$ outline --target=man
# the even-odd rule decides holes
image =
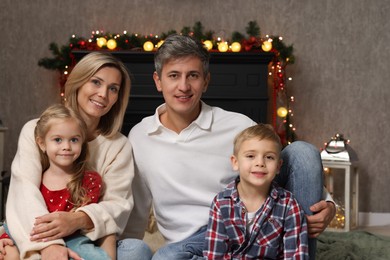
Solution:
[[[158,91],[162,93],[165,103],[157,108],[155,115],[145,118],[130,131],[129,138],[132,144],[135,162],[136,176],[133,183],[135,206],[129,220],[130,236],[139,238],[143,237],[151,205],[153,207],[158,227],[168,244],[156,252],[152,259],[193,259],[202,258],[206,227],[208,220],[210,204],[215,195],[225,187],[238,174],[232,171],[229,159],[233,149],[233,139],[241,130],[255,124],[251,119],[241,114],[226,111],[216,107],[211,107],[201,101],[202,94],[206,91],[210,80],[209,65],[209,54],[202,44],[188,36],[170,35],[155,54],[155,70],[153,77]],[[289,145],[282,152],[283,165],[277,181],[280,185],[293,192],[307,214],[308,228],[310,235],[314,238],[322,232],[334,216],[336,208],[332,202],[321,201],[323,191],[322,180],[322,165],[318,150],[310,144],[299,141]],[[309,247],[315,252],[315,242],[313,238]]]

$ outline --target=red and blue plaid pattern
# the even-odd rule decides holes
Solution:
[[[238,178],[228,185],[226,189],[215,197],[211,206],[205,246],[204,255],[207,259],[308,259],[308,239],[306,218],[302,209],[294,197],[291,192],[287,191],[273,183],[270,194],[263,205],[256,214],[254,227],[249,233],[247,229],[246,216],[247,212],[243,203],[239,198],[236,186],[240,179]]]

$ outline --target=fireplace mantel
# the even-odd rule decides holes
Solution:
[[[202,100],[211,105],[218,106],[227,110],[238,112],[245,114],[257,122],[267,122],[268,92],[267,82],[268,78],[268,65],[274,56],[272,53],[256,52],[230,53],[211,52],[210,65],[211,80],[207,92],[203,95]],[[153,52],[120,51],[110,52],[122,61],[128,69],[132,79],[132,85],[130,98],[124,121],[122,132],[126,135],[133,126],[139,122],[146,116],[152,115],[155,111],[156,107],[164,102],[161,94],[156,89],[152,76],[154,71]],[[78,61],[90,51],[72,51]]]

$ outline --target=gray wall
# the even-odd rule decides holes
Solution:
[[[389,117],[385,105],[390,96],[389,84],[390,46],[389,22],[390,2],[361,0],[339,1],[334,0],[314,1],[305,0],[283,1],[248,0],[244,1],[224,0],[205,1],[169,0],[162,1],[144,0],[67,1],[51,0],[18,1],[0,0],[1,43],[0,54],[0,117],[9,130],[6,134],[5,163],[8,171],[16,149],[19,131],[26,120],[36,116],[49,104],[59,100],[56,73],[37,66],[38,59],[51,56],[47,45],[53,41],[64,45],[72,34],[87,37],[96,29],[112,32],[137,32],[142,34],[166,32],[171,29],[179,30],[184,26],[191,26],[197,21],[201,21],[205,28],[229,36],[232,31],[245,32],[248,21],[257,20],[263,34],[282,35],[286,44],[294,44],[296,63],[288,67],[288,74],[294,78],[287,88],[296,97],[294,121],[299,139],[311,142],[320,149],[335,133],[342,133],[351,140],[351,145],[359,156],[360,181],[360,212],[390,212],[390,199],[388,186],[390,182],[389,138],[385,135],[390,127]]]

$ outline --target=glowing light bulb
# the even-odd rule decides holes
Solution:
[[[284,107],[279,107],[277,110],[277,115],[282,118],[286,117],[288,113],[288,110]]]
[[[229,48],[227,42],[220,42],[218,46],[218,50],[221,52],[225,52],[228,51]]]
[[[101,37],[97,39],[97,45],[101,48],[106,45],[107,41],[104,37]]]
[[[111,39],[107,41],[107,48],[111,50],[114,50],[117,46],[117,44],[115,40],[113,39]]]
[[[203,43],[207,49],[207,50],[211,50],[213,47],[213,45],[211,41],[209,40],[204,41]]]
[[[164,42],[165,41],[161,40],[157,43],[157,48],[159,48]]]
[[[146,41],[143,46],[143,49],[146,51],[153,51],[154,47],[154,44],[150,41]]]
[[[231,46],[231,50],[234,52],[240,52],[241,48],[241,44],[238,42],[233,42]]]
[[[270,51],[272,48],[272,43],[269,41],[264,41],[261,47],[262,47],[262,50],[266,52]]]

